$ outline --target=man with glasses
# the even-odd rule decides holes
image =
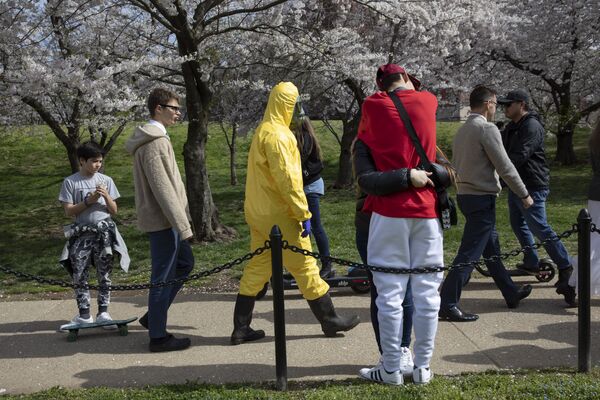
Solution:
[[[547,221],[545,204],[549,193],[549,169],[546,162],[544,146],[545,132],[537,113],[529,109],[529,94],[522,90],[512,90],[504,97],[498,98],[498,103],[504,106],[504,114],[510,121],[502,133],[503,143],[510,159],[516,168],[528,191],[534,200],[534,204],[528,209],[524,208],[513,191],[509,191],[508,197],[509,215],[512,229],[523,248],[535,244],[533,236],[544,243],[544,247],[550,257],[558,267],[559,273],[556,292],[564,296],[566,303],[572,307],[576,305],[576,297],[575,288],[567,284],[573,269],[570,262],[567,250]],[[539,272],[539,257],[536,250],[530,247],[524,253],[524,261],[518,267],[530,273],[535,274]]]
[[[152,263],[151,282],[158,283],[187,277],[193,268],[194,259],[190,243],[193,237],[186,191],[175,158],[172,145],[166,129],[180,119],[179,97],[169,90],[159,88],[152,90],[147,103],[151,118],[147,124],[137,127],[125,146],[127,150],[135,158],[133,168],[138,229],[148,233]],[[190,346],[190,338],[176,338],[167,332],[166,327],[168,310],[183,283],[154,288],[149,291],[148,312],[140,318],[140,324],[149,330],[150,341],[149,350],[155,352],[181,350]]]
[[[493,90],[484,86],[478,86],[470,93],[470,102],[471,114],[455,135],[453,143],[453,163],[457,170],[458,205],[465,218],[465,224],[460,246],[453,263],[455,267],[450,270],[441,288],[441,305],[438,318],[455,322],[470,322],[478,319],[478,315],[465,312],[458,306],[463,287],[467,282],[476,262],[482,257],[489,259],[500,254],[500,246],[496,226],[496,199],[501,189],[500,176],[516,194],[524,209],[528,208],[533,202],[515,168],[510,161],[503,147],[499,130],[492,122],[496,111],[496,95]],[[487,267],[504,298],[508,308],[518,308],[520,301],[531,294],[531,285],[516,286],[500,259],[486,261]]]

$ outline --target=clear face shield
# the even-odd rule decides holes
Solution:
[[[290,126],[290,129],[293,130],[300,129],[304,120],[306,116],[306,114],[303,108],[302,103],[300,96],[299,96],[296,101],[293,114],[292,119]]]

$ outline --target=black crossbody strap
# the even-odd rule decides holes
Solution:
[[[428,158],[423,148],[421,143],[416,134],[414,127],[406,110],[398,96],[392,92],[387,92],[388,95],[394,103],[402,121],[403,121],[405,127],[408,132],[415,147],[420,158],[422,163],[426,170],[431,171],[431,163]]]

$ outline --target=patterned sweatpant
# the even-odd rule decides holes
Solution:
[[[72,280],[74,284],[84,285],[88,283],[90,265],[94,264],[96,268],[98,285],[111,285],[110,275],[112,271],[113,259],[113,255],[101,255],[100,241],[96,234],[85,234],[74,239],[70,247],[69,257],[73,271]],[[75,291],[77,303],[79,309],[90,309],[90,295],[89,290],[77,288]],[[110,302],[110,290],[103,289],[98,291],[98,306],[108,306]]]

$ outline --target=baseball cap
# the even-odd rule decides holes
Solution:
[[[376,81],[377,85],[380,90],[384,90],[383,85],[383,80],[387,77],[394,74],[407,74],[412,83],[415,88],[415,90],[419,90],[421,83],[419,80],[412,75],[407,73],[405,69],[397,64],[393,64],[389,63],[380,66],[377,71],[376,77]]]
[[[498,104],[507,105],[517,101],[522,102],[529,103],[529,96],[527,92],[518,88],[517,90],[509,91],[505,97],[499,97],[497,100]]]

